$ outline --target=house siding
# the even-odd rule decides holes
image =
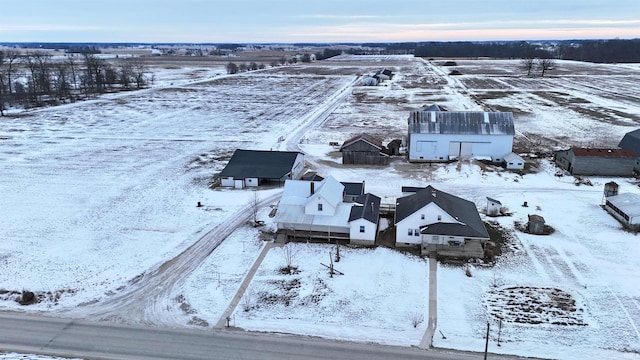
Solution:
[[[420,231],[420,227],[438,222],[453,223],[457,221],[434,203],[430,203],[407,217],[396,224],[396,243],[416,245],[421,244],[423,241]],[[410,228],[412,231],[412,235],[408,234]]]
[[[350,243],[357,245],[374,245],[375,243],[377,232],[377,224],[372,223],[364,219],[358,219],[350,222]],[[360,226],[364,226],[365,230],[365,233],[360,232]]]

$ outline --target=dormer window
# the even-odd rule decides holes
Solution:
[[[319,210],[317,211],[323,211],[323,205],[322,203],[318,203],[317,209]]]

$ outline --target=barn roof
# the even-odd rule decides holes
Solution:
[[[357,135],[345,141],[341,147],[340,150],[341,151],[346,147],[355,143],[359,141],[364,141],[377,148],[382,151],[383,146],[381,140],[378,139],[368,134],[363,133],[358,135]]]
[[[442,134],[488,135],[514,135],[515,133],[513,116],[511,112],[466,112],[432,111],[419,110],[411,112],[408,119],[409,129],[409,133]]]
[[[303,153],[298,152],[247,150],[237,149],[234,153],[226,166],[219,175],[222,177],[245,178],[280,179],[291,172],[296,160],[297,156]]]
[[[570,149],[576,157],[600,157],[623,158],[636,158],[637,156],[636,152],[632,150],[622,149],[598,148],[581,148],[575,147]]]
[[[458,221],[466,227],[463,233],[460,227],[450,223],[441,223],[429,225],[431,230],[420,230],[423,231],[431,231],[435,227],[441,232],[438,234],[448,234],[458,236],[468,236],[489,238],[487,231],[479,215],[476,207],[474,203],[469,201],[436,189],[429,185],[425,188],[411,195],[397,199],[396,208],[396,224],[431,203],[435,203],[440,208]]]
[[[364,219],[370,222],[377,224],[378,221],[381,198],[372,194],[368,193],[360,196],[355,202],[362,205],[352,205],[349,222],[359,219]]]

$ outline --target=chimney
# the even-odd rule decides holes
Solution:
[[[312,180],[310,183],[310,193],[312,196],[315,192],[315,184]]]
[[[436,191],[434,188],[432,191],[432,195],[435,199],[436,195]]]

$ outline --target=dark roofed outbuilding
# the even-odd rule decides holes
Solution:
[[[220,174],[222,186],[236,187],[253,186],[257,186],[264,181],[268,181],[283,182],[288,179],[300,179],[303,168],[303,153],[299,152],[275,151],[247,150],[237,149],[232,156],[227,165]]]

